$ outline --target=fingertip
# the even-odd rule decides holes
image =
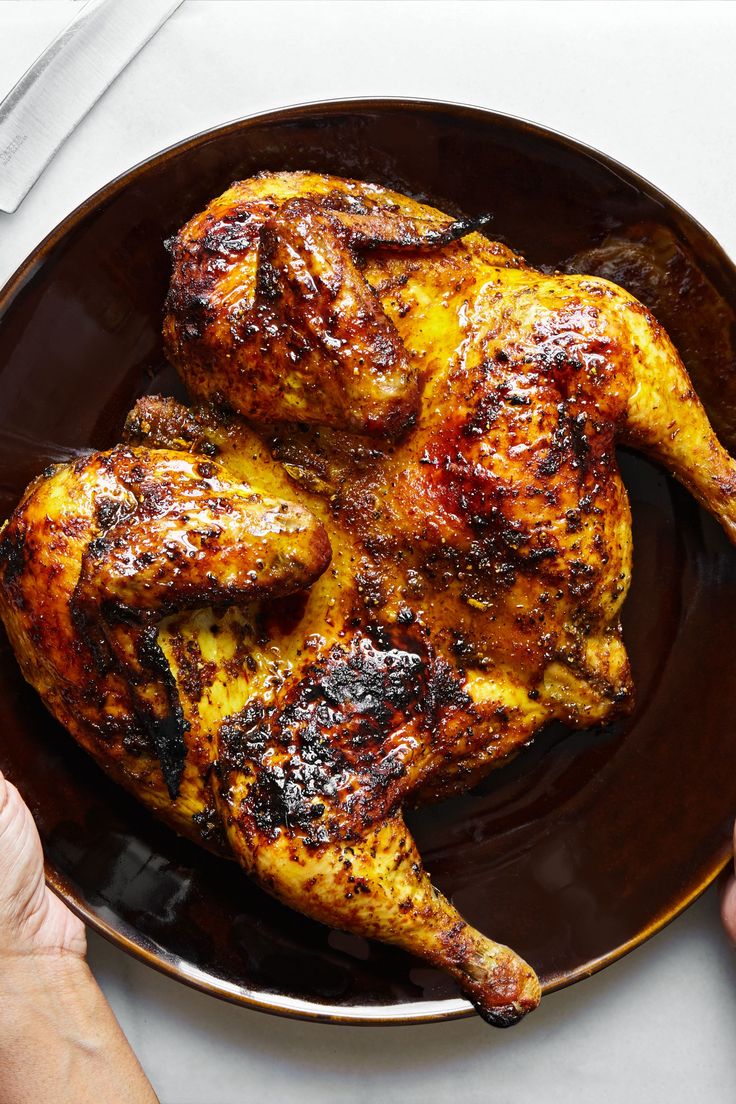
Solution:
[[[23,802],[19,792],[15,786],[0,771],[0,814],[3,814],[7,809],[11,808],[16,801]]]
[[[721,897],[721,918],[723,926],[730,941],[736,948],[736,877],[732,876],[726,884]]]

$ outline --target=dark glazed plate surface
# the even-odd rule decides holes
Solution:
[[[711,237],[675,204],[628,170],[587,148],[524,122],[469,108],[422,102],[358,101],[299,107],[239,122],[187,141],[134,169],[81,206],[40,246],[0,295],[0,517],[8,515],[32,475],[83,446],[111,446],[136,395],[177,387],[163,363],[159,332],[169,267],[162,241],[233,180],[264,170],[311,169],[382,182],[456,212],[494,212],[493,232],[539,265],[559,266],[612,235],[620,240],[587,260],[649,302],[672,333],[727,444],[734,443],[735,380],[733,349],[736,270]],[[635,553],[633,587],[625,609],[625,633],[638,690],[638,706],[632,718],[611,728],[571,734],[554,728],[472,793],[410,816],[430,872],[470,921],[529,958],[550,990],[590,974],[656,931],[704,888],[726,861],[731,818],[736,808],[736,748],[729,706],[736,698],[736,556],[715,524],[670,480],[643,459],[624,454],[621,465],[633,501]],[[49,716],[23,681],[4,637],[0,646],[0,766],[23,791],[40,825],[51,883],[94,927],[145,961],[209,992],[271,1011],[355,1022],[418,1021],[469,1014],[450,980],[390,948],[327,930],[270,900],[236,868],[176,838],[106,778]]]

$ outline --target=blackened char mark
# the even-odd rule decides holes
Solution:
[[[200,838],[204,844],[212,849],[226,854],[228,850],[227,841],[223,827],[219,819],[217,811],[214,807],[208,806],[193,814],[192,821],[199,834]]]
[[[134,512],[134,505],[127,501],[106,496],[98,496],[95,500],[95,517],[99,528],[103,533],[127,519]]]
[[[586,430],[587,420],[585,413],[571,410],[566,402],[561,402],[557,408],[558,418],[547,453],[538,464],[538,471],[541,476],[557,475],[561,468],[566,464],[580,473],[581,478],[586,475],[590,465],[591,449]]]
[[[140,712],[139,717],[153,743],[170,798],[175,801],[179,793],[186,754],[186,746],[183,738],[184,724],[182,715],[177,703],[170,713],[162,717],[157,717],[150,713]]]
[[[258,830],[270,836],[282,828],[300,831],[308,844],[320,845],[337,834],[349,834],[351,820],[356,831],[394,801],[406,768],[390,741],[393,734],[412,723],[431,730],[445,710],[470,704],[457,675],[419,639],[413,645],[406,632],[399,632],[403,647],[391,640],[395,626],[355,638],[348,649],[335,645],[300,681],[280,708],[268,715],[262,706],[251,706],[220,729],[220,765],[228,770],[254,769],[255,779],[248,795],[248,807]]]
[[[184,735],[189,726],[184,716],[175,679],[163,651],[158,642],[158,626],[150,625],[142,632],[138,646],[138,659],[152,673],[158,675],[166,686],[169,706],[168,712],[162,717],[155,716],[145,707],[136,693],[134,698],[141,723],[149,734],[156,750],[167,789],[172,800],[178,798],[187,751]]]
[[[418,711],[417,691],[422,680],[422,661],[419,655],[396,649],[380,652],[369,639],[357,641],[357,647],[344,659],[342,654],[331,653],[332,660],[318,685],[319,690],[340,723],[352,721],[356,730],[352,743],[359,745],[371,739],[379,740],[390,732],[399,713],[402,718]]]
[[[3,581],[7,587],[12,587],[15,582],[21,578],[26,566],[26,530],[21,524],[9,525],[0,541],[0,568],[3,572]]]

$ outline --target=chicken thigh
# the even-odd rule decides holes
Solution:
[[[57,716],[106,769],[182,833],[235,858],[275,897],[325,923],[399,945],[450,971],[486,1020],[502,1027],[515,1022],[540,1000],[534,971],[513,952],[471,928],[432,886],[402,817],[402,808],[466,789],[524,745],[550,719],[587,728],[632,708],[631,680],[619,619],[631,572],[630,513],[616,461],[616,441],[644,450],[671,470],[735,537],[736,472],[715,437],[676,351],[650,313],[622,289],[602,279],[538,272],[476,231],[482,222],[459,221],[384,188],[307,173],[264,175],[235,185],[188,224],[171,244],[174,268],[164,327],[165,347],[196,405],[190,410],[169,399],[143,398],[128,418],[123,446],[46,472],[29,490],[0,537],[0,608],[25,675]]]

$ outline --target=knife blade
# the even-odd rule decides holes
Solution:
[[[114,80],[177,8],[183,0],[88,0],[82,9],[32,65],[0,104],[0,210],[11,213],[16,209],[59,148]]]

